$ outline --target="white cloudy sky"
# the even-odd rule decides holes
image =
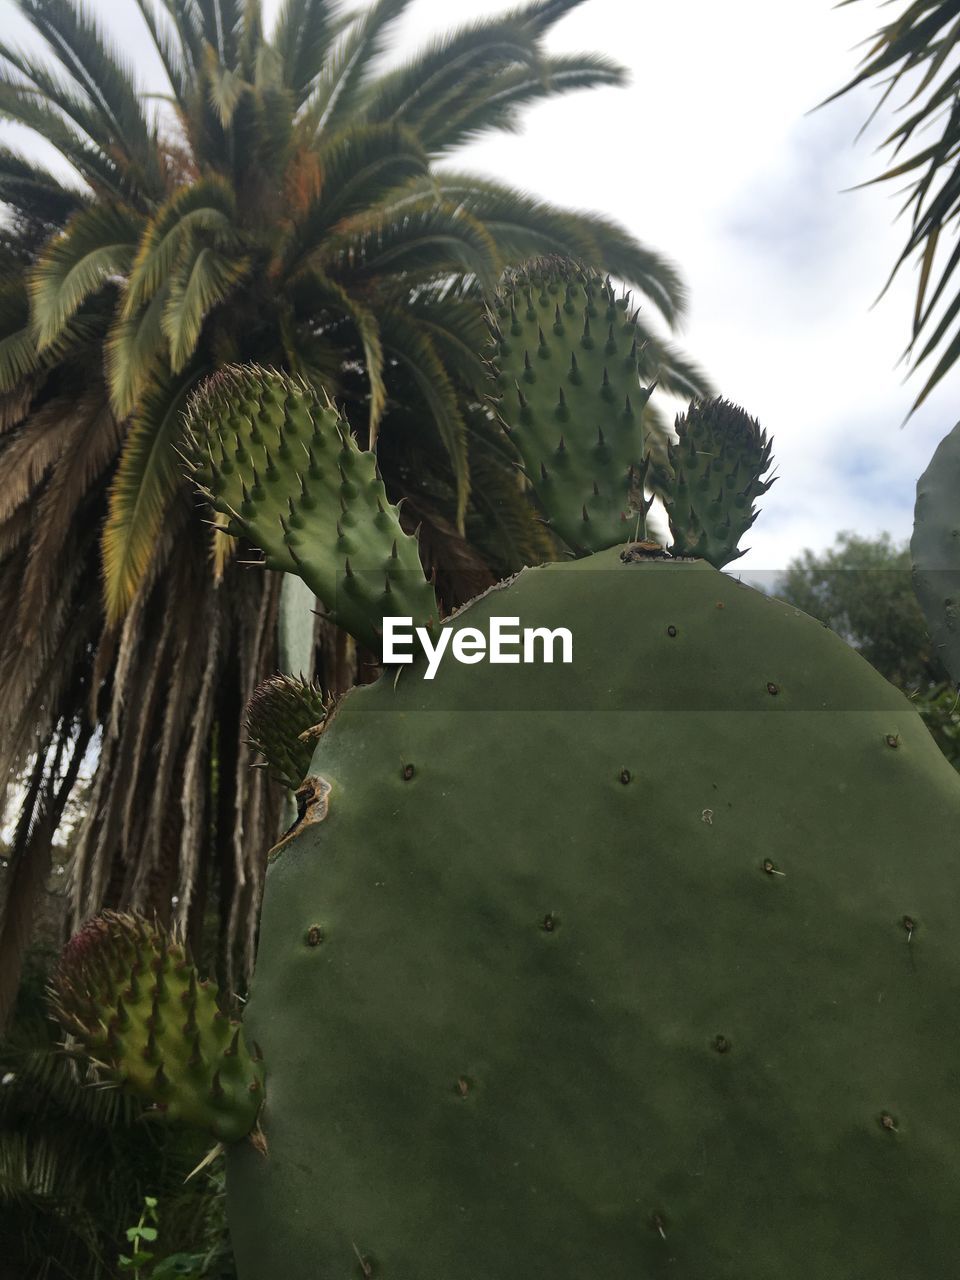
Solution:
[[[906,234],[892,186],[842,193],[879,171],[886,116],[858,143],[855,136],[874,99],[866,90],[810,115],[811,108],[847,80],[860,54],[854,47],[892,13],[870,0],[835,10],[829,0],[671,0],[666,5],[629,0],[588,0],[549,37],[553,50],[593,49],[617,57],[631,71],[631,87],[587,92],[544,104],[529,113],[523,134],[477,143],[456,159],[557,202],[610,215],[679,264],[690,289],[689,315],[681,340],[725,395],[745,405],[775,436],[780,479],[767,496],[743,568],[778,569],[803,547],[826,547],[839,529],[909,534],[915,482],[938,440],[956,421],[960,372],[946,380],[905,428],[900,426],[921,383],[898,366],[912,309],[913,271],[907,269],[876,308],[870,309]],[[396,31],[402,52],[459,22],[509,7],[493,0],[415,0]],[[88,0],[154,85],[157,76],[132,0]],[[15,39],[25,30],[12,0],[0,0],[4,39]]]

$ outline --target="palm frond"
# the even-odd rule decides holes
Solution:
[[[341,313],[354,325],[361,340],[364,354],[364,364],[370,388],[368,420],[368,448],[374,448],[386,401],[386,388],[384,378],[384,360],[379,323],[376,314],[335,280],[316,269],[309,274],[318,301],[327,303],[333,310]]]
[[[0,147],[0,201],[24,216],[51,226],[61,225],[86,203],[86,195],[78,189],[66,186],[46,168],[16,151],[5,147]]]
[[[232,124],[235,113],[244,94],[250,87],[240,69],[223,66],[219,61],[213,47],[207,46],[206,73],[208,100],[225,130]]]
[[[105,39],[97,23],[84,8],[70,0],[17,0],[20,10],[42,38],[56,58],[88,96],[102,123],[101,135],[98,141],[104,150],[122,151],[128,169],[133,171],[142,190],[157,199],[163,192],[162,177],[157,167],[152,132],[132,70]]]
[[[403,127],[389,123],[381,125],[351,127],[340,132],[319,148],[315,156],[318,190],[295,222],[286,254],[288,259],[287,274],[293,276],[334,229],[354,216],[376,208],[384,197],[405,182],[427,172],[427,158],[415,135]]]
[[[681,319],[686,305],[685,292],[677,269],[664,256],[644,246],[613,221],[589,213],[560,209],[515,188],[466,173],[443,171],[429,189],[468,212],[487,228],[505,262],[519,263],[532,256],[555,253],[595,263],[629,285],[639,287],[671,327]],[[427,194],[427,183],[411,184],[410,200]]]
[[[520,109],[536,102],[576,90],[625,84],[626,73],[620,65],[602,55],[579,54],[544,58],[534,67],[512,67],[494,76],[484,73],[465,79],[456,96],[425,115],[418,124],[418,134],[434,156],[439,156],[494,131],[514,131],[520,128]]]
[[[169,27],[158,15],[153,0],[134,0],[140,12],[161,62],[173,93],[181,110],[185,109],[188,88],[192,83],[191,69],[184,58],[183,47]]]
[[[74,431],[87,420],[84,414],[78,414],[77,402],[54,397],[33,413],[21,427],[8,434],[0,454],[0,476],[3,482],[0,497],[0,520],[6,519],[20,505],[30,499],[49,470],[60,456]]]
[[[131,413],[143,393],[161,368],[168,345],[160,322],[169,299],[170,285],[167,280],[138,313],[128,317],[122,313],[115,321],[107,337],[103,354],[111,404],[116,415],[122,419]],[[3,347],[0,343],[0,376],[2,372]]]
[[[272,42],[282,61],[283,82],[293,93],[298,106],[306,98],[314,81],[321,72],[331,37],[331,29],[337,18],[339,7],[337,0],[284,0],[275,24]]]
[[[132,264],[141,228],[141,218],[129,208],[118,204],[103,203],[83,210],[72,218],[63,234],[54,239],[40,255],[30,281],[33,327],[40,352],[57,340],[88,297],[110,279],[120,280]]]
[[[456,487],[456,529],[461,534],[470,490],[470,484],[467,432],[456,390],[439,356],[433,340],[426,331],[411,323],[410,317],[402,311],[385,310],[380,318],[384,348],[387,354],[399,360],[413,378],[429,410],[452,465]]]
[[[960,324],[951,331],[958,314],[960,291],[935,324],[935,309],[950,284],[956,288],[956,270],[960,256],[955,248],[944,262],[937,252],[941,247],[941,230],[960,216],[960,181],[955,160],[960,152],[960,74],[955,55],[960,46],[960,8],[954,0],[912,0],[876,34],[854,77],[824,102],[831,102],[868,81],[880,81],[886,86],[870,119],[900,86],[909,92],[903,107],[919,104],[884,140],[896,158],[919,132],[939,127],[935,142],[921,146],[871,181],[875,183],[912,175],[902,212],[911,209],[909,234],[883,291],[906,262],[915,256],[920,267],[908,354],[913,357],[910,371],[914,371],[941,348],[941,355],[913,403],[911,414],[923,403],[960,356]],[[913,351],[924,333],[931,335],[918,355]],[[938,279],[928,302],[928,291],[934,278]]]
[[[229,259],[212,247],[195,243],[192,236],[184,247],[183,254],[170,280],[169,293],[161,317],[161,329],[169,344],[169,358],[172,371],[179,374],[195,354],[205,319],[214,308],[224,302],[249,272],[249,260],[245,258]]]
[[[58,588],[59,570],[75,520],[85,512],[84,500],[96,484],[107,476],[113,464],[123,433],[108,403],[104,387],[94,381],[89,390],[61,412],[63,419],[70,423],[70,431],[51,467],[47,481],[35,504],[35,521],[26,568],[23,576],[18,614],[19,633],[25,640],[36,639],[39,623]]]
[[[561,19],[585,2],[583,0],[536,0],[515,11],[515,17],[526,25],[540,37]]]
[[[124,445],[118,470],[110,491],[109,511],[102,537],[104,588],[108,618],[113,623],[124,613],[152,559],[158,540],[158,533],[179,482],[173,446],[180,430],[180,418],[190,393],[205,371],[195,370],[177,379],[158,381],[142,399]]]
[[[185,67],[189,69],[190,80],[195,83],[199,80],[204,62],[205,52],[204,34],[201,26],[200,17],[195,0],[160,0],[166,10],[180,47],[181,58]]]
[[[29,300],[22,279],[15,278],[0,285],[0,393],[12,392],[26,378],[37,371],[41,365],[41,359],[29,318]]]
[[[481,73],[493,74],[515,64],[536,65],[540,57],[535,35],[525,23],[509,18],[477,21],[437,40],[403,66],[378,78],[372,83],[359,106],[365,119],[371,121],[399,120],[415,128],[468,77]]]
[[[120,199],[123,193],[123,183],[119,168],[112,158],[89,140],[55,107],[31,90],[6,80],[0,80],[0,117],[33,131],[55,148],[80,176],[94,189]]]
[[[180,188],[156,213],[146,226],[130,269],[124,300],[123,315],[130,318],[169,280],[187,237],[199,232],[209,232],[216,247],[230,249],[240,243],[236,226],[236,196],[229,182],[217,176],[210,176]]]
[[[353,119],[359,107],[358,100],[368,82],[370,64],[382,50],[390,26],[402,16],[412,0],[377,0],[351,24],[325,61],[305,104],[301,124],[309,135],[332,130]]]
[[[404,275],[409,282],[418,279],[429,282],[448,274],[472,274],[488,289],[494,287],[501,269],[501,260],[494,237],[483,221],[473,216],[463,202],[438,201],[431,196],[399,207],[376,208],[345,221],[337,232],[329,236],[315,256],[321,264],[350,271],[360,279],[372,279],[381,274]]]

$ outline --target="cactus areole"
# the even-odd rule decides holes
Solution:
[[[264,1051],[265,1093],[256,1133],[227,1146],[229,1215],[240,1280],[929,1280],[960,1275],[960,1063],[956,1027],[960,982],[960,783],[908,701],[830,630],[723,574],[765,488],[771,449],[757,423],[724,401],[691,406],[669,458],[666,499],[675,557],[648,539],[644,415],[632,316],[607,281],[576,265],[547,262],[511,276],[490,308],[492,399],[545,517],[580,558],[529,568],[443,620],[369,455],[361,453],[331,406],[279,374],[235,371],[194,404],[185,451],[208,500],[273,563],[299,573],[360,639],[381,641],[386,617],[406,617],[430,639],[513,619],[521,633],[572,635],[570,661],[438,663],[428,680],[429,645],[329,708],[315,691],[280,682],[264,692],[251,720],[269,763],[297,791],[299,820],[271,852],[245,1036]],[[94,1046],[110,1039],[102,1013],[61,1001]],[[356,585],[339,601],[335,580],[349,554]]]

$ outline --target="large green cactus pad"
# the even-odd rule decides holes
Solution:
[[[625,562],[617,551],[528,571],[474,603],[452,623],[485,629],[490,615],[518,616],[523,626],[568,626],[575,636],[573,665],[443,665],[431,684],[417,667],[348,695],[321,738],[310,769],[330,783],[327,816],[288,844],[268,871],[258,963],[246,1019],[272,1065],[263,1121],[268,1157],[236,1148],[228,1156],[230,1214],[241,1278],[424,1280],[876,1280],[960,1275],[960,1036],[960,868],[956,855],[960,785],[908,702],[828,629],[699,562]]]
[[[422,570],[416,538],[402,531],[396,506],[390,505],[372,453],[360,449],[345,420],[309,386],[274,370],[248,366],[225,368],[209,379],[189,404],[183,452],[200,491],[226,519],[229,533],[245,536],[264,552],[267,567],[299,574],[327,608],[332,620],[373,649],[379,649],[381,619],[387,614],[412,616],[418,626],[436,624],[436,597]]]
[[[645,456],[641,414],[652,390],[639,383],[638,331],[626,297],[618,297],[609,282],[597,273],[560,260],[536,261],[507,279],[491,310],[498,413],[522,458],[526,473],[552,526],[576,551],[596,551],[643,535]]]
[[[956,682],[960,682],[960,422],[939,445],[918,484],[911,549],[914,587],[928,624],[936,655]]]

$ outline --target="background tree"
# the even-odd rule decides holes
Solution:
[[[73,858],[73,917],[82,918],[106,903],[176,909],[198,951],[207,904],[216,904],[222,976],[241,980],[251,963],[264,854],[276,831],[278,799],[242,744],[242,709],[258,681],[276,667],[277,576],[238,567],[227,539],[204,523],[173,453],[182,410],[194,386],[222,363],[256,360],[327,385],[378,457],[390,495],[423,530],[422,546],[448,606],[549,549],[513,466],[512,452],[483,407],[481,291],[508,265],[538,253],[563,252],[601,264],[647,299],[668,328],[681,316],[684,295],[674,268],[606,219],[559,209],[490,180],[434,168],[434,162],[486,131],[515,128],[523,106],[574,89],[622,82],[623,69],[597,55],[551,56],[543,36],[581,0],[541,0],[443,36],[404,64],[384,69],[378,59],[409,0],[379,0],[360,11],[323,0],[286,0],[269,35],[256,0],[136,0],[170,83],[164,102],[148,101],[124,59],[77,0],[16,0],[46,50],[42,58],[0,43],[0,114],[53,145],[65,164],[55,172],[11,148],[0,148],[0,198],[8,208],[0,285],[0,719],[0,779],[25,776],[0,943],[0,1010],[9,1005],[38,890],[49,866],[50,836],[86,763],[94,775]],[[650,328],[644,371],[683,396],[707,390],[702,374]]]
[[[886,85],[873,115],[897,89],[904,91],[903,118],[882,144],[891,147],[894,162],[875,182],[907,179],[907,196],[900,212],[910,211],[910,232],[889,279],[914,255],[919,263],[919,275],[908,356],[912,356],[914,368],[939,352],[938,359],[914,403],[915,410],[960,357],[960,292],[955,274],[960,258],[960,243],[941,245],[941,233],[960,214],[960,167],[956,163],[960,148],[960,62],[955,55],[960,47],[960,10],[955,0],[903,0],[895,17],[879,29],[855,76],[829,102],[863,83],[874,81]]]
[[[808,550],[792,560],[773,594],[823,622],[859,651],[876,669],[911,698],[947,759],[960,769],[960,698],[931,649],[927,626],[912,587],[909,544],[897,545],[886,532],[872,540],[847,532],[839,533],[834,547],[818,554]]]

